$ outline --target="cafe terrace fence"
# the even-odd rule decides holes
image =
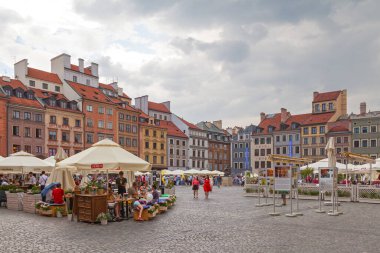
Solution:
[[[368,185],[348,185],[350,186],[342,185],[338,185],[338,193],[339,201],[363,202],[364,203],[380,203],[380,186]],[[319,200],[319,186],[312,184],[298,184],[298,189],[299,199]],[[246,184],[245,187],[246,192],[254,196],[258,195],[259,188],[259,184]],[[268,192],[265,187],[261,187],[261,197],[266,196],[271,196],[273,191],[271,187],[268,187]],[[322,196],[324,200],[329,200],[331,194],[331,190],[324,190]]]

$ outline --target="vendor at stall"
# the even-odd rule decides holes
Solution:
[[[119,176],[116,180],[116,183],[118,191],[118,194],[122,196],[126,193],[126,186],[127,180],[124,176],[123,170],[119,172]]]
[[[54,202],[54,204],[63,204],[64,202],[63,198],[64,196],[64,192],[62,188],[61,190],[61,185],[59,182],[56,186],[56,188],[52,190],[52,195]]]

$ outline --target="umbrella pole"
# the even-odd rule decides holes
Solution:
[[[346,188],[348,185],[348,160],[346,160]]]
[[[106,189],[108,195],[108,192],[109,188],[108,190],[109,184],[109,177],[108,168],[106,172],[107,172],[107,178]]]

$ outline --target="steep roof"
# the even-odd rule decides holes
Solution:
[[[92,74],[91,67],[87,67],[85,68],[84,69],[84,74],[92,76],[95,76]],[[83,72],[80,72],[79,67],[79,66],[72,64],[71,64],[70,68],[71,70],[82,73]]]
[[[103,103],[114,104],[104,93],[97,88],[94,87],[81,84],[67,80],[65,81],[81,96],[85,99]]]
[[[338,98],[341,93],[341,91],[331,91],[333,92],[318,93],[314,99],[313,98],[313,103],[320,102],[335,100]]]
[[[275,128],[274,130],[276,130],[280,129],[281,119],[281,114],[279,113],[275,114],[266,115],[265,119],[261,121],[257,128],[262,128],[262,132],[258,133],[253,133],[256,134],[270,134],[268,130],[268,127],[271,126]]]
[[[118,108],[127,110],[135,112],[138,112],[138,110],[133,107],[129,105],[125,104],[126,103],[118,98],[114,97],[109,97],[109,98],[113,103],[118,104]],[[120,103],[124,103],[125,107],[121,106]]]
[[[183,138],[188,138],[186,134],[185,134],[173,123],[169,121],[160,120],[160,126],[166,128],[167,130],[167,135],[169,136],[173,136]]]
[[[148,102],[148,109],[151,110],[167,113],[170,113],[170,111],[165,105],[161,103],[157,103],[149,101]]]
[[[178,118],[191,129],[198,130],[202,130],[200,128],[193,124],[187,121],[182,118]]]
[[[327,123],[335,113],[333,112],[329,113],[315,114],[313,114],[309,117],[303,122],[303,125],[307,125],[320,124]]]
[[[343,126],[336,126],[334,127],[333,127],[328,131],[329,133],[336,132],[348,132],[349,130],[349,129]]]
[[[43,108],[43,107],[40,102],[39,102],[35,99],[20,98],[15,96],[10,96],[9,99],[10,104],[16,104],[29,107],[39,108],[39,109]],[[13,79],[10,79],[10,82],[4,81],[3,78],[0,78],[0,85],[3,86],[9,86],[13,89],[21,88],[24,91],[31,91],[26,86],[21,83],[21,81]]]
[[[110,84],[106,84],[102,83],[99,82],[99,86],[100,88],[109,90],[115,92],[115,90]]]
[[[33,90],[35,94],[35,96],[43,99],[48,98],[54,96],[55,96],[56,100],[64,100],[69,101],[64,95],[60,93],[56,93],[48,91],[32,88],[30,89]]]
[[[57,74],[48,72],[33,68],[28,67],[28,71],[27,76],[33,78],[41,80],[58,84],[62,84],[62,82],[58,76]]]
[[[205,122],[203,121],[198,123],[197,122],[196,126],[203,130],[212,132],[217,133],[225,134],[224,130],[223,129],[219,129],[216,125],[210,122]]]

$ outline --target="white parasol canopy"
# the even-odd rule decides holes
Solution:
[[[58,167],[54,168],[46,183],[46,185],[48,185],[52,183],[61,183],[62,189],[65,190],[69,190],[69,189],[73,190],[75,186],[75,183],[72,175],[72,171],[75,171],[75,167],[72,167],[69,166],[65,167]]]
[[[47,162],[53,166],[55,166],[56,162],[55,158],[53,157],[55,156],[51,156],[43,160],[46,162]]]
[[[0,160],[4,159],[4,157],[0,156]]]
[[[188,175],[196,175],[200,174],[200,171],[195,169],[191,169],[183,172],[185,173],[183,174]]]
[[[212,174],[211,171],[207,170],[201,170],[199,174],[204,175],[211,175]]]
[[[309,164],[301,167],[300,169],[303,170],[307,168],[312,168],[314,173],[318,173],[318,169],[321,167],[329,167],[328,158],[325,158],[315,163]],[[339,172],[346,170],[346,165],[341,163],[335,162],[336,166],[334,167],[337,167]],[[352,171],[355,169],[355,166],[351,164],[348,164],[348,168],[351,172]]]
[[[48,163],[43,160],[38,158],[33,155],[23,151],[21,151],[16,153],[12,154],[8,157],[1,160],[0,161],[0,171],[6,171],[10,173],[25,173],[32,172],[39,173],[43,171],[43,170],[48,171],[50,171],[55,167]]]
[[[79,170],[98,170],[102,171],[113,170],[142,171],[147,171],[151,170],[151,164],[125,150],[116,143],[108,139],[105,139],[94,144],[89,148],[62,161],[56,164],[63,166],[75,166]]]

